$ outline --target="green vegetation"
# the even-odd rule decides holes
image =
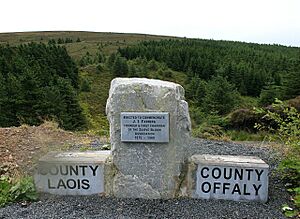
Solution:
[[[165,63],[170,68],[177,71],[185,72],[188,76],[191,82],[195,77],[209,82],[213,76],[223,76],[238,90],[241,95],[248,96],[258,97],[264,89],[272,90],[277,88],[271,85],[280,86],[285,92],[280,94],[287,98],[293,98],[299,94],[299,52],[298,48],[290,48],[282,46],[277,46],[250,44],[235,42],[204,40],[196,40],[185,39],[181,40],[146,41],[134,46],[119,49],[121,55],[130,60],[138,57],[142,57],[148,60],[154,59],[156,61]]]
[[[78,115],[79,124],[75,124],[65,116],[59,115],[52,112],[58,110],[59,103],[44,105],[51,112],[37,113],[33,110],[27,114],[35,114],[29,119],[21,114],[14,118],[14,126],[22,123],[37,124],[44,119],[54,119],[59,121],[61,127],[74,130],[87,128],[90,132],[108,136],[108,125],[105,114],[105,106],[111,79],[115,77],[147,77],[177,82],[184,86],[187,100],[190,106],[194,132],[199,136],[201,131],[216,128],[223,132],[222,136],[232,137],[234,139],[260,139],[260,135],[252,128],[258,118],[250,112],[253,106],[267,106],[277,97],[284,99],[295,98],[299,93],[299,73],[300,65],[298,48],[275,45],[262,45],[236,42],[205,40],[196,40],[144,35],[104,33],[74,32],[37,32],[17,34],[0,34],[0,45],[8,42],[16,46],[8,46],[12,48],[31,45],[30,41],[49,43],[47,47],[60,48],[68,52],[79,68],[79,77],[72,79],[73,92],[68,92],[79,96],[73,98],[74,102],[80,103],[80,107],[76,106],[74,110]],[[55,97],[58,92],[47,87],[45,93],[49,89]],[[12,89],[22,85],[10,82]],[[69,80],[69,75],[65,75],[64,81]],[[84,118],[79,119],[81,113]],[[51,57],[43,57],[47,60]],[[12,112],[15,116],[18,112]],[[65,86],[62,82],[61,87]]]
[[[256,128],[266,130],[272,133],[270,136],[270,140],[278,142],[282,144],[284,148],[285,152],[285,156],[281,163],[279,167],[279,171],[281,172],[282,179],[287,183],[288,187],[288,191],[292,193],[294,202],[295,208],[287,208],[287,206],[284,207],[285,212],[286,216],[297,216],[300,212],[300,137],[300,114],[294,107],[290,107],[285,103],[276,99],[275,103],[272,104],[272,108],[268,110],[261,108],[256,109],[256,112],[261,115],[263,120],[269,120],[268,124],[264,123],[256,124]]]
[[[108,92],[112,76],[109,72],[105,67],[102,72],[98,74],[98,69],[96,65],[91,65],[88,67],[80,69],[80,77],[81,81],[87,80],[89,84],[89,90],[82,92],[80,92],[79,97],[80,106],[82,107],[84,115],[87,121],[88,131],[90,133],[97,134],[101,136],[109,136],[109,126],[108,121],[106,117],[105,112],[106,101],[108,97]]]
[[[29,43],[31,44],[23,44],[15,47],[7,45],[0,47],[0,127],[14,126],[18,126],[22,124],[39,125],[45,120],[53,119],[59,122],[60,126],[66,129],[73,130],[81,129],[85,127],[85,119],[83,116],[82,111],[78,103],[77,91],[79,87],[78,76],[78,70],[75,64],[68,54],[65,48],[50,44],[49,45],[43,44]]]
[[[234,89],[234,86],[227,81],[227,79],[222,76],[217,75],[219,76],[214,76],[212,79],[207,82],[205,89],[205,95],[202,100],[201,102],[201,106],[207,114],[213,114],[224,115],[230,112],[237,104],[239,100],[239,96],[238,92]]]
[[[0,34],[0,42],[8,42],[19,47],[20,43],[27,43],[32,41],[50,43],[47,47],[62,48],[71,56],[79,68],[79,81],[77,76],[72,84],[73,88],[73,94],[78,94],[78,98],[81,108],[75,107],[78,114],[80,110],[86,119],[75,119],[81,123],[70,125],[71,121],[64,121],[52,112],[47,113],[51,115],[41,115],[31,111],[37,119],[28,119],[21,115],[14,119],[14,126],[23,123],[35,124],[44,119],[54,119],[59,121],[61,127],[74,130],[86,128],[91,132],[103,135],[108,135],[108,125],[105,114],[105,107],[110,81],[114,77],[146,77],[172,81],[182,84],[186,90],[186,96],[190,106],[194,129],[205,130],[218,126],[224,135],[231,136],[235,139],[260,139],[253,127],[258,118],[250,112],[253,106],[267,106],[277,97],[284,99],[296,97],[299,93],[299,48],[244,43],[223,41],[179,39],[167,37],[127,34],[90,33],[86,32],[48,32],[38,33],[10,34]],[[47,108],[57,107],[59,104],[48,105]],[[226,122],[219,123],[217,116]],[[240,137],[238,133],[242,129]],[[14,83],[15,87],[20,85]]]
[[[290,183],[289,191],[294,195],[295,206],[292,211],[288,206],[284,208],[287,215],[296,215],[299,208],[299,135],[300,89],[300,65],[299,48],[276,45],[264,45],[225,41],[181,39],[172,37],[152,36],[148,35],[76,32],[31,32],[23,33],[0,34],[0,126],[4,127],[25,124],[38,125],[44,120],[56,120],[62,128],[73,130],[81,130],[99,135],[109,135],[109,126],[105,113],[105,107],[111,80],[115,77],[144,77],[172,81],[180,84],[186,89],[186,97],[189,104],[194,136],[215,139],[245,141],[253,140],[259,141],[270,135],[270,140],[283,143],[285,157],[280,166],[284,180]],[[28,192],[20,189],[14,190],[10,180],[2,177],[0,181],[1,190],[0,205],[17,199]],[[287,101],[288,107],[281,102],[268,106],[277,98]],[[253,112],[252,107],[259,107],[259,115]],[[257,123],[261,124],[258,131],[253,127]],[[21,186],[31,191],[30,186]]]
[[[250,110],[255,106],[266,106],[274,101],[275,98],[289,99],[300,95],[299,85],[300,77],[300,68],[299,49],[275,45],[274,46],[222,41],[181,39],[173,40],[168,39],[159,41],[144,41],[133,46],[120,48],[118,52],[130,62],[133,60],[143,60],[144,63],[158,63],[158,65],[164,65],[168,71],[177,71],[182,72],[187,79],[181,83],[186,88],[186,96],[190,106],[193,123],[194,135],[204,137],[225,139],[231,137],[234,139],[261,139],[263,135],[253,128],[255,123],[259,118]],[[164,76],[161,71],[158,71],[160,76]],[[135,74],[135,75],[144,77],[146,75]],[[160,79],[166,79],[165,76]],[[240,134],[236,133],[241,130]]]
[[[31,177],[24,177],[13,180],[8,178],[9,177],[1,176],[0,179],[0,207],[2,207],[9,203],[23,201],[36,201],[38,197]]]

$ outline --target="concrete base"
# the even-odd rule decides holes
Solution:
[[[98,151],[96,152],[52,152],[43,157],[39,161],[38,169],[34,177],[36,187],[39,192],[43,192],[60,195],[89,195],[94,194],[111,195],[122,198],[134,198],[157,199],[162,198],[161,193],[168,190],[159,192],[150,185],[139,179],[135,174],[131,175],[122,175],[112,162],[111,155],[111,151]],[[268,178],[269,166],[263,161],[257,157],[245,156],[211,155],[193,155],[186,164],[181,169],[181,182],[177,192],[178,197],[185,197],[209,199],[222,199],[240,201],[253,201],[266,202],[268,198]],[[164,173],[159,173],[159,177],[165,177]]]
[[[93,151],[89,152],[50,152],[39,160],[38,168],[34,176],[34,179],[37,191],[59,195],[82,195],[101,194],[105,194],[105,173],[109,167],[108,161],[111,153],[110,151]]]
[[[194,198],[213,199],[223,199],[239,201],[255,201],[266,202],[268,198],[268,176],[269,166],[263,161],[257,157],[245,156],[211,155],[193,155],[190,159],[188,170],[188,175],[187,180],[189,196]]]

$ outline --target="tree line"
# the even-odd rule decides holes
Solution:
[[[65,48],[54,44],[30,43],[17,46],[3,45],[0,46],[0,127],[16,126],[23,124],[38,125],[44,120],[54,119],[59,122],[60,126],[66,129],[73,130],[80,129],[85,127],[85,120],[78,102],[77,92],[79,88],[78,75],[78,68],[67,52]]]
[[[292,98],[300,94],[300,48],[287,47],[276,45],[263,45],[246,43],[222,41],[204,40],[185,39],[183,40],[145,41],[133,46],[119,49],[119,53],[128,60],[135,59],[139,57],[164,63],[170,68],[177,71],[185,72],[188,76],[187,84],[193,84],[193,90],[201,89],[202,85],[216,77],[223,77],[232,85],[233,85],[240,94],[245,96],[260,97],[262,104],[269,104],[276,98],[285,99]]]
[[[273,102],[274,98],[287,99],[300,95],[300,52],[299,48],[241,43],[235,42],[204,40],[181,39],[180,40],[144,41],[132,46],[119,48],[117,53],[106,56],[101,49],[94,56],[87,52],[78,62],[79,66],[96,65],[97,74],[107,70],[115,77],[148,77],[179,82],[186,88],[186,95],[191,107],[192,115],[199,125],[209,114],[223,116],[229,113],[238,105],[241,96],[249,96],[259,100],[262,106]],[[17,46],[0,45],[0,126],[16,126],[24,123],[34,125],[40,124],[44,119],[54,119],[59,122],[61,127],[72,130],[85,128],[86,123],[78,102],[78,91],[88,92],[91,88],[87,80],[78,81],[78,68],[67,52],[66,48],[49,41],[48,44],[31,43]]]

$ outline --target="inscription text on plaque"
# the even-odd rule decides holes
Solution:
[[[165,142],[169,142],[169,112],[121,112],[121,142],[157,142],[161,143]]]

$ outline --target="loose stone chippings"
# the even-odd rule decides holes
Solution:
[[[27,218],[68,218],[72,219],[81,218],[130,218],[134,219],[143,218],[199,218],[203,219],[218,218],[230,218],[234,219],[247,218],[268,218],[285,219],[280,207],[285,203],[289,202],[289,195],[284,187],[275,174],[271,174],[270,177],[270,198],[266,204],[262,204],[258,202],[244,203],[246,202],[236,202],[220,200],[208,200],[184,198],[183,199],[157,200],[129,199],[123,199],[99,197],[98,195],[88,196],[76,196],[72,197],[68,196],[49,196],[45,194],[41,194],[41,198],[39,202],[33,202],[25,209],[20,207],[19,203],[12,204],[0,209],[0,217],[12,219]],[[230,142],[218,142],[200,139],[192,139],[191,143],[190,156],[194,154],[228,154],[232,153],[245,156],[250,155],[259,156],[269,163],[272,170],[278,165],[279,160],[276,159],[277,153],[264,147],[252,145],[251,148],[247,145]],[[123,206],[121,211],[116,210],[116,206]],[[71,191],[77,192],[78,188]],[[224,185],[220,185],[221,189]]]

